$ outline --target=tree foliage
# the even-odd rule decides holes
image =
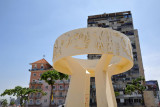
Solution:
[[[120,95],[120,93],[115,91],[116,92],[114,92],[116,97]]]
[[[1,102],[2,107],[7,107],[8,103],[6,99],[2,99],[0,102]]]
[[[125,90],[126,95],[127,94],[131,94],[133,92],[137,92],[141,94],[142,96],[142,103],[144,104],[143,92],[146,88],[143,83],[145,82],[145,79],[144,78],[140,76],[141,77],[135,78],[137,79],[132,80],[131,84],[127,84]]]
[[[141,83],[145,81],[143,77],[139,77],[137,78],[133,80],[132,80],[131,84],[127,84],[125,90],[125,91],[127,94],[131,94],[133,92],[137,91],[142,94],[142,92],[146,89],[144,85]]]
[[[68,75],[64,74],[59,72],[54,69],[55,70],[44,72],[41,76],[41,80],[43,80],[50,85],[54,85],[56,79],[57,80],[68,79]]]
[[[13,106],[15,103],[14,101],[11,101],[9,105]]]
[[[20,98],[20,105],[22,106],[24,102],[28,100],[28,98],[29,94],[33,93],[37,93],[38,92],[42,93],[42,95],[46,95],[45,94],[42,90],[35,89],[25,88],[27,87],[23,88],[21,86],[17,86],[13,89],[7,89],[0,95],[3,96],[8,95],[12,95]]]

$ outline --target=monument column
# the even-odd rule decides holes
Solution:
[[[70,82],[69,89],[67,95],[66,101],[65,103],[65,107],[89,107],[89,103],[88,99],[89,101],[90,91],[90,73],[85,69],[76,61],[72,58],[68,59],[66,58],[68,66],[69,66],[72,73]]]

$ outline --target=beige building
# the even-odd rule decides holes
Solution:
[[[119,107],[132,106],[139,106],[141,105],[140,101],[141,102],[142,97],[140,94],[136,93],[132,93],[132,95],[125,95],[125,91],[124,90],[126,86],[126,84],[131,82],[134,79],[140,76],[143,76],[144,78],[144,71],[143,67],[139,41],[138,32],[135,28],[134,30],[132,15],[130,11],[124,11],[126,12],[121,12],[113,13],[105,14],[107,13],[96,15],[88,16],[88,27],[98,27],[109,28],[120,32],[123,33],[128,36],[131,41],[133,54],[134,58],[134,65],[132,69],[124,73],[118,75],[114,75],[112,78],[113,86],[114,86],[114,90],[119,92],[120,94],[121,95],[117,97],[117,102]],[[91,78],[91,88],[90,103],[91,107],[94,106],[92,107],[96,106],[96,98],[95,89],[96,91],[95,84],[95,79],[93,78]],[[101,55],[90,55],[92,54],[88,55],[88,59],[93,60],[101,57]]]

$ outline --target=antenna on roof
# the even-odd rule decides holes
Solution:
[[[45,55],[43,55],[43,58],[45,58]]]

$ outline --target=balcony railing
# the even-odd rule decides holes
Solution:
[[[35,68],[33,69],[29,69],[29,71],[33,71],[42,70],[48,70],[44,68],[39,69]]]
[[[37,97],[38,99],[42,97],[42,95],[36,95],[36,99]]]
[[[28,103],[28,105],[33,105],[31,106],[36,105],[41,105],[43,103]]]
[[[43,103],[36,103],[36,105],[41,105]]]
[[[63,98],[67,97],[64,95],[53,95],[53,97]]]
[[[38,84],[42,85],[44,83],[41,81],[33,81],[29,83],[32,84]]]
[[[34,105],[34,103],[30,103],[29,101],[28,105]]]
[[[34,95],[30,96],[29,95],[29,99],[31,99],[35,97]]]

